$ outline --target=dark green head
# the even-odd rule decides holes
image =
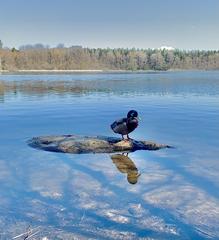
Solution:
[[[137,111],[133,110],[130,110],[127,115],[127,118],[137,118],[138,116],[138,115]]]

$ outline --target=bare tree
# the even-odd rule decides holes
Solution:
[[[76,46],[68,48],[64,47],[64,45],[60,44],[55,48],[50,48],[47,46],[42,44],[28,45],[20,46],[19,51],[14,48],[10,49],[2,48],[0,49],[1,67],[6,70],[14,70],[25,69],[29,70],[34,69],[43,69],[47,70],[54,69],[66,70],[71,69],[110,69],[133,70],[145,70],[149,69],[154,70],[181,69],[219,69],[219,51],[181,51],[177,49],[176,50],[136,49],[123,49],[125,48],[112,49],[108,48],[104,49],[99,48],[97,49],[83,48],[80,46]]]

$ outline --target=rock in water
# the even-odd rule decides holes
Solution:
[[[78,154],[87,153],[103,153],[126,152],[132,152],[138,150],[158,150],[162,148],[170,148],[170,146],[164,144],[160,144],[148,141],[137,141],[135,140],[125,141],[115,137],[97,136],[88,136],[66,135],[62,135],[60,136],[43,136],[35,137],[28,141],[28,145],[35,148],[47,151],[55,152],[70,153]]]

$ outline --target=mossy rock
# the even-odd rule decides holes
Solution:
[[[114,137],[98,136],[89,136],[67,135],[62,135],[60,136],[43,136],[35,137],[28,141],[28,145],[35,148],[47,151],[55,152],[70,153],[76,154],[89,153],[104,153],[127,152],[132,152],[138,150],[158,150],[164,148],[170,148],[170,146],[165,144],[161,144],[143,140],[139,141],[131,139],[129,140],[122,140],[119,138]]]

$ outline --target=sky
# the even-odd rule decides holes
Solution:
[[[194,49],[213,50],[219,50],[219,0],[0,0],[0,38],[5,46],[18,48],[20,45],[41,43],[50,45],[52,47],[64,42],[65,46],[80,45],[84,47],[105,48],[105,47],[116,48],[120,47],[127,48],[158,48],[162,46],[170,46],[176,48],[188,50]]]

